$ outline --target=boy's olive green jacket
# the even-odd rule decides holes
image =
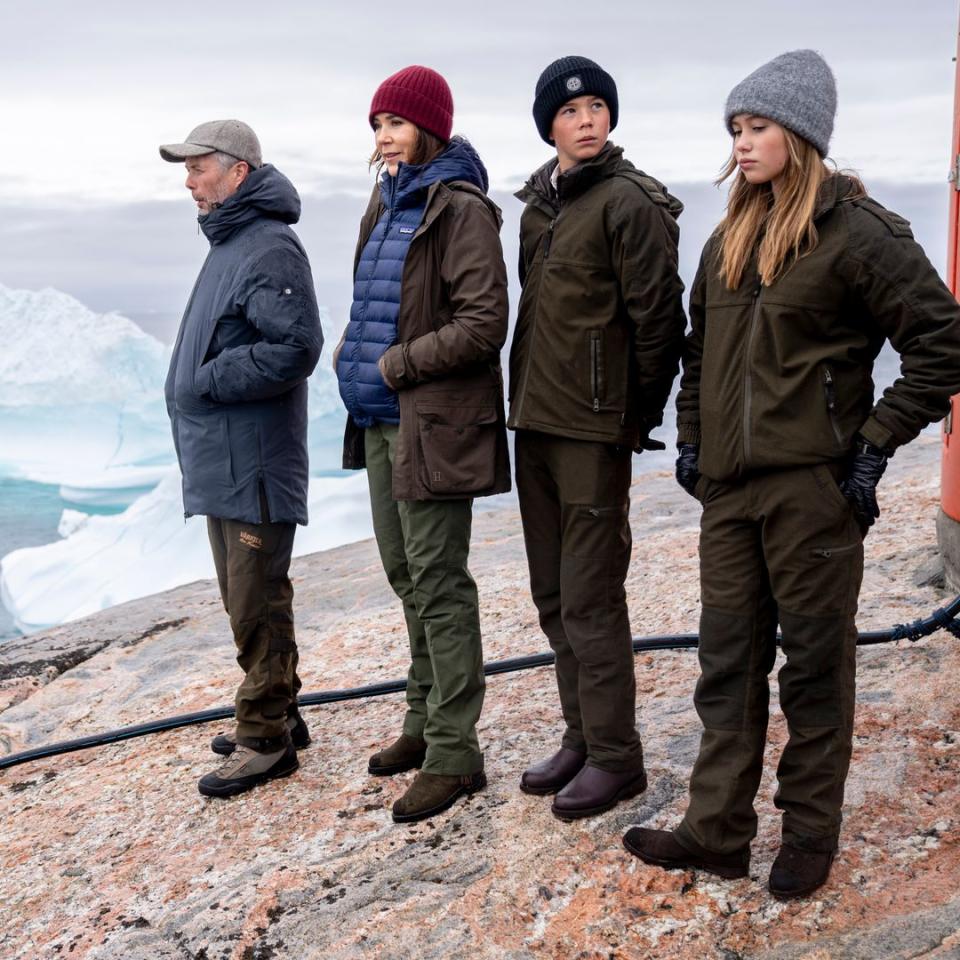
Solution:
[[[824,181],[814,216],[820,242],[812,252],[795,261],[771,286],[763,286],[751,261],[737,290],[728,290],[718,274],[716,233],[706,244],[690,296],[691,331],[686,339],[681,386],[677,401],[679,442],[700,444],[700,472],[717,481],[732,481],[756,470],[817,464],[843,458],[850,452],[856,434],[891,452],[948,412],[950,395],[960,392],[960,308],[913,237],[907,222],[861,193],[850,178],[835,174]],[[874,405],[873,363],[887,338],[901,356],[901,375]]]
[[[650,430],[659,425],[677,371],[686,323],[682,305],[683,286],[677,271],[678,217],[683,205],[660,184],[623,158],[622,149],[608,143],[598,155],[561,174],[556,192],[550,182],[556,158],[535,172],[517,196],[527,204],[521,219],[520,275],[523,289],[510,356],[510,406],[508,427],[642,449]]]

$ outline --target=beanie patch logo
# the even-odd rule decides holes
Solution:
[[[566,88],[568,92],[574,93],[582,89],[583,85],[583,81],[578,75],[569,77],[566,81]]]

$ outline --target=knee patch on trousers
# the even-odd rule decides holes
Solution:
[[[853,697],[853,656],[850,652],[851,645],[855,646],[855,634],[847,616],[817,618],[801,616],[781,611],[780,618],[783,635],[783,648],[788,660],[779,672],[780,704],[789,724],[799,727],[832,727],[841,725]]]
[[[697,683],[694,698],[696,708],[705,728],[721,730],[736,730],[741,728],[745,716],[749,677],[751,639],[754,628],[753,618],[746,614],[728,612],[704,606],[701,611],[699,657],[701,668],[701,676]]]

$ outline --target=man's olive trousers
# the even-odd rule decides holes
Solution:
[[[627,448],[527,431],[517,431],[515,442],[516,479],[533,597],[543,631],[556,655],[556,673],[561,709],[566,726],[561,745],[587,755],[590,765],[613,773],[640,768],[644,759],[635,716],[636,689],[630,627],[624,585],[631,554],[629,503],[632,452]]]
[[[395,501],[392,496],[392,469],[398,426],[377,424],[365,430],[365,453],[374,529],[380,555],[389,583],[402,602],[410,644],[411,659],[406,688],[407,710],[402,732],[426,740],[427,749],[423,772],[444,775],[471,775],[484,769],[476,730],[485,692],[477,587],[467,567],[472,523],[472,500]]]
[[[701,477],[696,493],[705,504],[701,521],[700,558],[702,606],[699,649],[701,672],[694,701],[704,728],[698,757],[691,778],[689,804],[677,838],[691,848],[727,854],[744,848],[756,834],[757,818],[752,804],[761,779],[768,718],[768,675],[774,664],[778,621],[786,662],[778,673],[780,701],[790,735],[778,765],[775,804],[782,812],[782,840],[796,847],[823,852],[835,850],[840,829],[843,794],[851,753],[855,691],[856,611],[863,570],[862,535],[850,505],[837,486],[837,464],[765,472],[729,485]]]
[[[291,523],[250,523],[207,517],[208,532],[223,604],[229,616],[237,651],[237,660],[245,674],[236,696],[237,741],[256,748],[263,739],[287,738],[286,718],[289,711],[296,708],[296,697],[302,685],[297,674],[298,655],[294,631],[293,588],[288,576],[296,525]],[[262,516],[267,517],[265,498],[261,495]]]

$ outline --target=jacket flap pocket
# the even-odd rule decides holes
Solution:
[[[498,419],[498,412],[496,406],[484,405],[457,405],[455,401],[440,403],[417,403],[416,407],[418,416],[422,423],[427,423],[453,427],[481,426],[496,423]]]

